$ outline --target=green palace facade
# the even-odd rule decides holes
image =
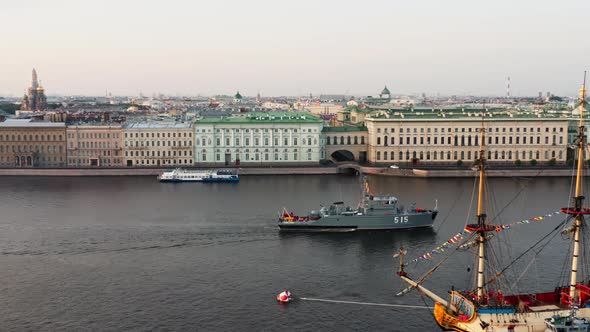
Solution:
[[[224,165],[317,165],[321,159],[325,159],[322,138],[323,120],[308,113],[290,112],[252,112],[245,114],[241,114],[229,117],[205,118],[198,120],[194,123],[194,135],[195,139],[194,150],[195,162],[199,164]]]

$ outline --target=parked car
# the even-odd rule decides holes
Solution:
[[[399,169],[399,166],[394,164],[395,165],[391,165],[390,168],[393,169]]]

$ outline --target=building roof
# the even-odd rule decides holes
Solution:
[[[56,122],[42,121],[31,119],[8,119],[3,122],[0,122],[0,128],[27,127],[35,127],[56,128],[64,128],[66,123],[60,122]]]
[[[125,129],[130,130],[136,130],[157,129],[169,130],[174,129],[188,129],[192,128],[192,123],[174,122],[136,122],[134,123],[126,123],[124,126]]]
[[[337,127],[324,127],[322,131],[323,132],[350,132],[357,131],[355,132],[362,131],[367,131],[369,130],[365,127],[351,126],[341,126]]]
[[[413,121],[442,120],[482,121],[482,109],[472,108],[401,108],[399,109],[380,109],[382,112],[373,113],[365,119],[368,121],[374,120],[385,121],[394,121],[415,120]],[[517,121],[522,120],[548,121],[571,120],[572,116],[569,114],[565,114],[557,112],[535,111],[525,111],[502,109],[486,109],[485,116],[486,121],[503,120]]]
[[[230,117],[210,118],[205,118],[197,120],[196,125],[201,124],[245,124],[268,123],[321,123],[324,121],[312,114],[301,112],[251,112],[244,115],[238,115]]]
[[[93,123],[85,123],[83,124],[79,124],[69,125],[68,124],[67,129],[94,129],[92,130],[101,129],[121,129],[123,126],[121,124],[117,124]]]
[[[347,113],[354,111],[358,113],[367,113],[375,111],[377,111],[379,110],[374,108],[368,107],[362,107],[358,105],[351,105],[353,106],[349,106],[340,112]]]

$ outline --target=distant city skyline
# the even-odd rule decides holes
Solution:
[[[48,95],[104,95],[107,91],[115,95],[154,94],[204,96],[223,94],[233,95],[238,89],[243,96],[268,96],[322,94],[377,95],[386,84],[393,94],[489,95],[506,96],[507,76],[510,76],[511,96],[535,96],[549,91],[556,95],[575,96],[582,80],[583,71],[590,69],[590,43],[588,18],[590,1],[578,0],[563,2],[523,0],[518,2],[505,0],[489,2],[424,0],[320,1],[305,0],[293,2],[263,0],[210,2],[133,0],[121,1],[32,0],[25,2],[11,1],[2,5],[0,17],[4,49],[0,63],[0,95],[22,97],[30,84],[31,70],[35,68]]]

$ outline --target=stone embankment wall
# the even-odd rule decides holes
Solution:
[[[381,168],[376,170],[374,168],[362,171],[369,174],[388,176],[413,177],[425,177],[429,178],[442,177],[452,178],[463,177],[474,177],[478,175],[478,171],[468,170],[459,170],[437,169],[433,170],[413,169],[385,169]],[[558,169],[546,168],[540,168],[538,169],[491,169],[486,171],[486,176],[489,177],[572,177],[572,170],[562,168]]]
[[[137,168],[85,169],[47,169],[28,168],[24,169],[0,169],[0,176],[58,176],[62,177],[69,176],[156,176],[168,169],[162,168],[151,168],[147,169]],[[239,175],[296,175],[329,174],[335,174],[339,173],[338,169],[333,167],[279,167],[275,168],[243,168],[239,169]]]
[[[366,174],[382,176],[411,177],[423,177],[427,178],[444,177],[450,178],[465,177],[475,177],[478,172],[470,170],[437,169],[433,170],[415,169],[395,169],[379,167],[371,167],[355,166],[354,168],[340,167],[263,167],[257,168],[251,167],[239,168],[240,175],[313,175],[346,173],[353,170]],[[0,170],[0,176],[155,176],[161,174],[166,168],[112,168],[80,169],[76,168],[66,169],[49,169],[27,168],[22,169],[9,168]],[[563,168],[557,169],[545,168],[537,169],[491,169],[486,172],[488,177],[571,177],[573,170]]]

